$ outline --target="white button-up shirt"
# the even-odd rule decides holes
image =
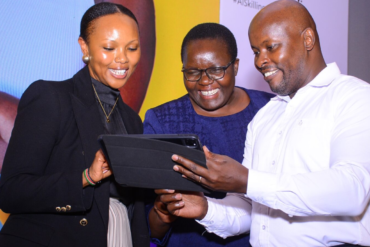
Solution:
[[[349,243],[370,246],[370,215],[368,207],[370,192],[370,85],[356,78],[340,74],[338,66],[334,63],[329,65],[307,85],[299,90],[293,98],[277,96],[259,111],[248,127],[243,165],[250,169],[246,195],[230,194],[222,200],[208,198],[209,208],[206,217],[198,222],[205,226],[207,230],[225,238],[232,235],[236,235],[250,230],[250,241],[253,246],[331,246]]]

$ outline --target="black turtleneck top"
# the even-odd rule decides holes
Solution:
[[[91,78],[94,86],[99,98],[99,100],[95,95],[96,100],[99,110],[100,116],[101,114],[101,119],[105,129],[105,134],[127,134],[127,131],[124,125],[121,115],[117,109],[117,105],[115,105],[117,98],[120,97],[120,93],[118,89],[113,89],[96,80]],[[99,102],[100,98],[101,103],[104,108],[106,114],[109,115],[112,110],[111,114],[109,117],[110,122],[108,123],[105,115]],[[113,110],[111,109],[115,106]]]
[[[105,131],[105,134],[128,134],[126,129],[121,115],[118,110],[118,102],[112,111],[112,109],[115,104],[117,97],[121,97],[119,90],[111,88],[96,80],[91,78],[93,84],[103,107],[107,115],[112,112],[108,119],[110,120],[109,124],[100,104],[98,99],[95,94],[97,105]],[[118,185],[115,181],[113,175],[108,179],[111,181],[110,186],[110,197],[114,197],[120,199],[126,206],[132,202],[132,192],[130,188],[125,188]]]

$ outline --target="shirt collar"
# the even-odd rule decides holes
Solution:
[[[312,81],[308,83],[309,86],[316,87],[324,87],[329,85],[334,81],[337,76],[341,74],[341,73],[336,63],[335,62],[333,63],[327,64],[327,67],[322,70]]]
[[[328,66],[324,68],[312,81],[308,83],[305,87],[309,86],[312,87],[324,87],[329,85],[334,81],[337,76],[341,74],[340,70],[336,63],[334,62],[326,65]],[[282,100],[288,102],[291,100],[289,96],[282,96],[278,95],[275,97],[271,99],[274,100]]]

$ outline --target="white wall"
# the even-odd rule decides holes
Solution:
[[[252,19],[262,7],[274,1],[270,0],[220,0],[220,23],[228,27],[234,34],[236,38],[238,47],[238,55],[240,62],[239,72],[237,78],[237,85],[252,89],[256,89],[270,92],[269,86],[263,79],[261,74],[255,69],[253,61],[253,56],[248,37],[248,31],[249,25]],[[325,60],[328,63],[336,61],[343,74],[347,74],[348,48],[348,0],[299,0],[306,7],[313,17],[316,23]]]

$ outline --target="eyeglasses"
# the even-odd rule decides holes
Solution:
[[[203,70],[210,80],[218,80],[222,79],[225,75],[225,71],[227,70],[229,66],[235,62],[235,58],[234,60],[230,62],[225,66],[217,67],[213,67],[205,69],[182,69],[181,71],[183,72],[186,79],[187,80],[192,82],[196,82],[200,80],[202,76]]]

